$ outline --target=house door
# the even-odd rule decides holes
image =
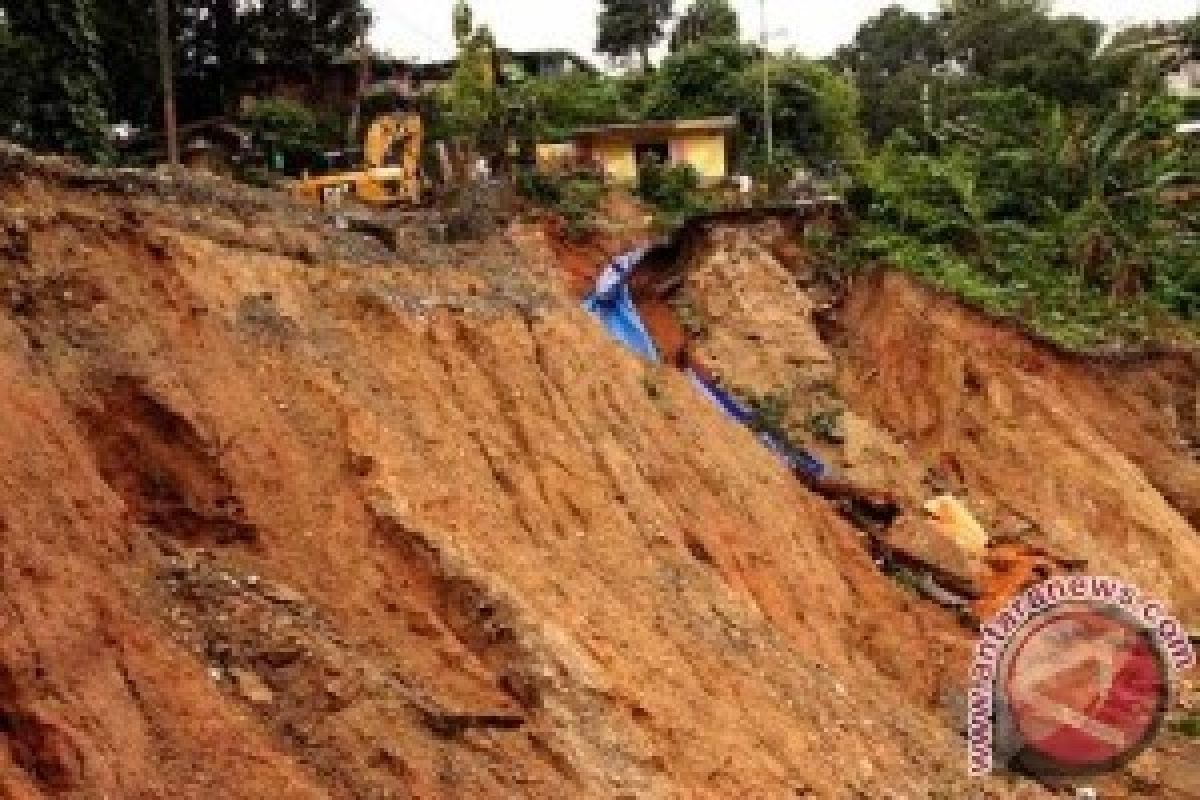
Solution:
[[[635,145],[635,158],[639,171],[648,158],[653,158],[661,165],[667,165],[670,161],[670,149],[668,143],[664,142],[643,143]]]

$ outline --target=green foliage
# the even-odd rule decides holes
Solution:
[[[371,18],[363,0],[305,0],[301,3],[291,0],[259,0],[253,3],[240,3],[235,0],[187,0],[194,4],[211,6],[206,18],[213,20],[211,26],[200,26],[201,33],[213,37],[210,46],[218,55],[224,51],[239,59],[257,52],[256,56],[271,65],[310,68],[332,63],[360,38]],[[221,36],[237,37],[233,42],[221,42]],[[227,18],[224,32],[220,21],[222,14]]]
[[[467,0],[456,0],[452,15],[452,27],[455,39],[460,48],[464,47],[475,31],[473,12]]]
[[[710,204],[701,192],[699,175],[690,164],[665,166],[651,156],[640,165],[637,192],[640,198],[660,212],[659,222],[662,227],[671,228],[680,224],[689,217],[710,210]]]
[[[852,72],[863,97],[862,119],[869,141],[878,145],[896,129],[903,128],[915,133],[925,127],[924,99],[936,84],[934,67],[945,61],[945,45],[937,23],[932,19],[892,5],[860,27],[852,43],[839,49],[835,56],[835,63]]]
[[[702,41],[727,39],[737,41],[740,37],[740,27],[737,13],[727,0],[697,0],[681,17],[670,38],[670,52],[677,52]]]
[[[706,338],[710,331],[710,322],[703,313],[682,291],[672,295],[669,302],[674,313],[681,326],[690,337],[697,338]]]
[[[706,40],[667,57],[648,84],[643,102],[644,116],[653,119],[693,118],[734,115],[741,120],[734,144],[736,166],[760,174],[766,169],[762,162],[765,128],[762,91],[762,65],[757,48],[729,39]],[[819,165],[834,160],[853,161],[863,154],[863,136],[858,122],[859,106],[858,94],[853,84],[827,66],[793,54],[771,58],[774,133],[780,164],[801,161]]]
[[[835,63],[851,71],[863,97],[863,119],[870,141],[877,145],[902,126],[911,133],[925,132],[939,121],[957,117],[962,99],[983,90],[1022,89],[1070,110],[1114,106],[1123,93],[1134,87],[1139,74],[1137,60],[1100,46],[1105,37],[1102,24],[1079,16],[1051,16],[1048,3],[1023,0],[963,0],[944,4],[945,13],[926,17],[892,6],[862,25],[852,43],[836,52]],[[1162,71],[1156,69],[1141,78],[1157,86]]]
[[[663,38],[665,32],[664,25],[673,15],[674,0],[602,0],[600,13],[597,20],[598,28],[596,51],[614,57],[628,56],[635,53],[640,56],[643,69],[648,71],[650,67],[649,50]]]
[[[790,441],[787,429],[787,420],[790,409],[790,402],[787,391],[780,389],[758,394],[749,389],[739,388],[736,392],[753,413],[752,428],[755,432],[771,434],[785,441]]]
[[[788,55],[772,61],[772,89],[775,95],[773,106],[776,140],[783,149],[811,163],[820,163],[831,160],[855,161],[864,155],[863,133],[859,124],[860,96],[854,84],[823,64],[795,55]]]
[[[896,566],[887,572],[887,573],[900,587],[918,596],[924,596],[924,581],[921,575],[909,568],[904,566]]]
[[[636,113],[628,104],[624,83],[621,79],[608,76],[575,72],[561,77],[532,79],[524,83],[519,90],[524,104],[533,109],[539,138],[543,141],[562,141],[578,128],[584,126],[635,121]]]
[[[715,39],[703,41],[667,57],[647,84],[642,104],[644,115],[651,119],[696,118],[748,113],[761,102],[761,84],[756,97],[746,75],[755,63],[755,47],[730,39]]]
[[[1074,348],[1088,348],[1106,341],[1139,339],[1166,311],[1196,319],[1197,253],[1193,223],[1185,211],[1164,200],[1163,188],[1195,168],[1194,158],[1169,135],[1180,114],[1178,104],[1160,97],[1136,110],[1100,113],[1068,110],[1030,92],[1014,91],[977,93],[966,100],[962,118],[938,129],[933,150],[903,133],[892,136],[875,156],[863,162],[858,176],[866,188],[866,218],[856,244],[862,260],[886,259],[954,291],[991,312],[1019,317],[1046,335]]]
[[[0,83],[6,88],[0,94],[0,136],[22,141],[27,140],[33,112],[34,74],[38,56],[36,39],[13,31],[9,25],[0,19]]]
[[[1191,738],[1200,738],[1200,714],[1193,713],[1182,717],[1171,723],[1171,729],[1178,733]]]
[[[154,6],[145,0],[0,0],[0,78],[4,78],[5,96],[0,101],[0,132],[33,146],[100,159],[110,157],[106,134],[109,121],[126,121],[140,127],[161,125],[161,97]],[[362,0],[310,0],[299,6],[290,0],[264,0],[250,4],[229,0],[169,0],[178,111],[181,122],[229,113],[237,97],[236,89],[252,67],[311,69],[331,62],[358,38],[368,18]]]
[[[21,140],[36,148],[66,152],[94,160],[105,160],[109,155],[105,101],[108,85],[100,57],[100,43],[97,33],[95,8],[91,0],[55,0],[44,2],[0,2],[7,19],[9,51],[18,59],[19,69],[27,69],[25,80],[17,80],[17,86],[25,85],[29,100],[16,99],[16,111],[24,111],[27,118],[15,120],[7,126],[17,132]]]
[[[831,444],[842,444],[845,440],[845,434],[842,427],[842,418],[844,414],[844,409],[837,408],[813,413],[805,422],[805,428],[816,438]]]
[[[341,133],[335,119],[325,115],[320,115],[307,107],[289,100],[277,99],[267,99],[257,104],[254,109],[243,116],[243,122],[259,141],[265,142],[270,151],[283,156],[285,169],[290,174],[298,174],[301,170],[311,168],[319,163],[321,153],[337,145]]]
[[[1094,104],[1103,100],[1106,91],[1117,87],[1107,85],[1105,72],[1095,68],[1094,60],[1103,37],[1103,27],[1100,23],[1077,16],[1051,17],[1046,4],[1008,0],[974,0],[960,3],[944,18],[943,27],[949,57],[965,66],[968,76],[988,85],[1024,88],[1066,105]]]
[[[496,45],[490,30],[484,25],[459,39],[458,63],[449,83],[439,91],[439,111],[445,135],[466,137],[479,143],[489,131],[496,129],[501,106],[496,84]],[[461,21],[456,16],[456,25],[462,25]]]
[[[594,231],[596,223],[596,212],[605,191],[602,182],[592,176],[582,175],[556,176],[533,171],[519,173],[517,181],[517,189],[522,196],[536,204],[549,209],[561,216],[565,222],[567,236],[576,241],[584,239]]]

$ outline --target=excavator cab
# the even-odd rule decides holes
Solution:
[[[365,137],[362,167],[355,170],[334,171],[324,175],[302,179],[292,186],[293,195],[303,201],[323,206],[340,204],[347,197],[367,205],[382,208],[419,206],[424,198],[421,171],[422,143],[424,131],[421,115],[411,112],[382,114],[372,122]]]

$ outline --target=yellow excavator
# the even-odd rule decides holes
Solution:
[[[292,195],[303,201],[324,206],[339,204],[348,197],[370,206],[383,208],[419,206],[423,200],[423,183],[421,174],[423,122],[419,113],[399,112],[382,115],[374,119],[366,133],[362,169],[334,172],[320,176],[306,177],[292,184]]]

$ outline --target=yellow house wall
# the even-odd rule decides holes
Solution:
[[[722,134],[706,133],[676,135],[671,142],[671,155],[673,164],[689,164],[696,169],[702,180],[712,182],[718,181],[726,177],[727,171],[725,138]]]
[[[708,183],[720,181],[727,176],[726,141],[724,134],[708,132],[673,133],[668,140],[671,165],[689,164],[695,168],[704,182]],[[589,155],[603,167],[607,176],[614,181],[626,183],[635,182],[638,174],[635,143],[630,139],[620,138],[592,141],[588,150]]]
[[[539,143],[536,147],[536,160],[538,169],[548,172],[568,165],[575,159],[576,149],[574,145],[569,143]]]
[[[637,177],[637,169],[633,142],[623,141],[601,141],[594,144],[591,150],[591,154],[602,166],[607,176],[614,180],[621,182],[635,182]]]

